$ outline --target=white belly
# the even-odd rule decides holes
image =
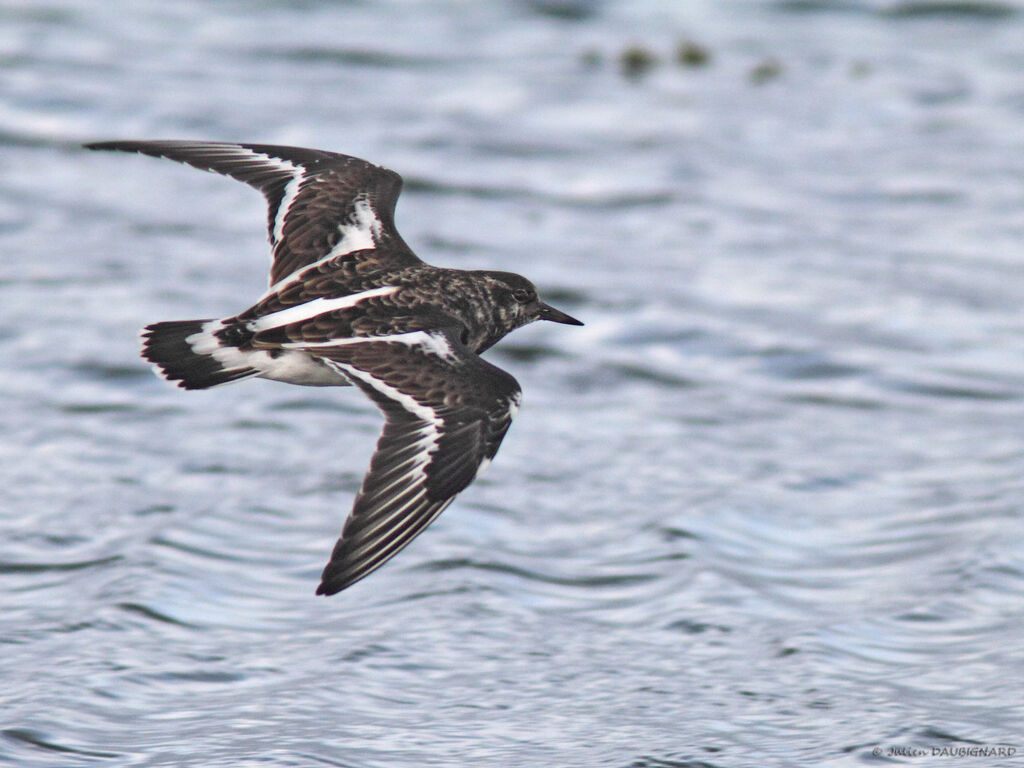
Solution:
[[[352,382],[341,373],[328,367],[312,356],[302,350],[287,350],[275,357],[266,352],[258,351],[243,354],[251,356],[247,363],[258,370],[258,377],[305,386],[349,386]]]

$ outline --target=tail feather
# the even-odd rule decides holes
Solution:
[[[258,375],[258,370],[245,365],[234,347],[220,341],[214,332],[224,325],[218,320],[198,320],[160,322],[147,326],[142,333],[143,348],[142,356],[155,365],[163,378],[178,383],[179,387],[186,389],[204,389]]]

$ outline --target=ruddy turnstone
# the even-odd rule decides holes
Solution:
[[[283,146],[189,141],[113,141],[88,144],[89,149],[126,151],[170,159],[237,179],[261,191],[268,201],[272,261],[269,290],[248,309],[228,318],[161,322],[147,326],[143,334],[143,354],[165,378],[186,389],[203,389],[255,377],[311,386],[356,385],[380,408],[387,420],[370,465],[316,593],[335,594],[377,569],[420,534],[492,460],[520,404],[521,390],[513,376],[478,356],[514,329],[539,319],[580,326],[581,322],[541,301],[529,280],[510,272],[445,269],[422,263],[394,228],[394,211],[403,181],[397,173],[354,157],[318,150]]]

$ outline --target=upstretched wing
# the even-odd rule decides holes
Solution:
[[[159,141],[113,141],[85,144],[88,149],[125,151],[166,158],[234,178],[262,191],[268,203],[268,226],[273,258],[270,277],[272,287],[304,267],[358,251],[375,251],[362,257],[379,261],[381,267],[403,266],[420,262],[397,233],[393,215],[403,181],[397,173],[354,157],[319,150],[273,145],[163,140]]]
[[[353,380],[381,409],[387,421],[352,510],[322,576],[317,594],[331,595],[360,580],[395,555],[432,522],[493,458],[519,406],[520,388],[512,376],[476,356],[459,343],[451,331],[417,331],[367,340],[345,339],[302,347]]]

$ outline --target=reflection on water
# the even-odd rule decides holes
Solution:
[[[360,765],[841,766],[877,761],[873,749],[1014,745],[1020,716],[1024,401],[1021,246],[1024,241],[1023,16],[1013,3],[759,3],[483,2],[455,9],[443,4],[88,4],[66,0],[0,8],[0,242],[2,489],[0,763],[16,765]],[[122,137],[231,139],[291,143],[354,153],[398,169],[408,181],[397,215],[404,236],[428,262],[466,268],[514,269],[530,276],[553,303],[588,323],[570,335],[531,325],[488,353],[522,382],[526,402],[492,469],[391,565],[335,599],[312,594],[375,443],[380,417],[358,393],[253,382],[199,394],[174,390],[150,375],[136,356],[136,329],[151,321],[238,311],[264,288],[266,257],[260,197],[240,185],[158,161],[80,152],[80,141]],[[680,53],[690,45],[708,54],[699,67]]]

